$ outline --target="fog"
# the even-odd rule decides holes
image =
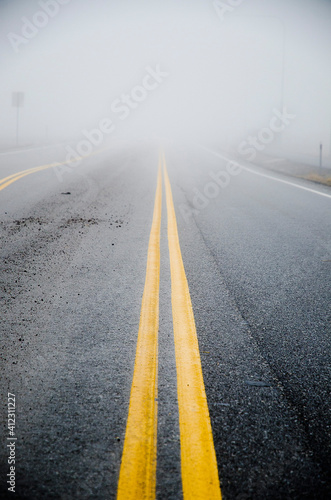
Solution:
[[[267,142],[266,151],[279,151],[310,161],[317,161],[321,141],[324,153],[330,156],[331,122],[331,2],[324,0],[238,0],[210,1],[150,0],[146,1],[78,0],[0,0],[1,43],[0,48],[1,71],[0,94],[0,147],[15,145],[17,110],[12,104],[12,92],[24,92],[24,106],[19,109],[19,144],[34,144],[76,140],[103,123],[108,141],[192,141],[203,144],[214,144],[224,149],[237,150],[250,137],[269,127],[277,112],[282,114],[285,107],[291,118],[282,123]]]

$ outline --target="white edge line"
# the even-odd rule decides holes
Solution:
[[[0,156],[2,156],[14,154],[18,154],[30,151],[37,151],[42,149],[46,149],[59,146],[63,144],[68,144],[65,142],[60,142],[62,143],[51,144],[40,146],[32,147],[24,149],[13,150],[9,151],[0,152]]]
[[[214,155],[230,162],[238,164],[241,168],[253,174],[272,180],[292,186],[324,197],[331,198],[331,194],[324,193],[301,185],[272,176],[255,171],[254,170],[244,166],[240,162],[231,159],[212,150],[204,146],[200,145],[201,148],[209,152]]]

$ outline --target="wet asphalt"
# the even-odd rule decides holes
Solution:
[[[1,386],[3,409],[0,417],[4,436],[0,453],[1,497],[25,499],[115,499],[131,386],[157,175],[158,147],[147,145],[129,147],[115,147],[89,158],[60,177],[53,168],[25,177],[0,191],[1,268]],[[327,499],[331,497],[330,328],[331,198],[243,171],[218,190],[209,185],[214,175],[226,168],[226,162],[195,145],[165,148],[168,171],[171,181],[183,259],[191,295],[223,496],[225,500],[264,499]],[[180,450],[165,203],[163,202],[161,241],[157,493],[159,499],[181,499]],[[6,403],[8,391],[17,395],[17,478],[15,494],[7,494]],[[63,146],[0,157],[0,177],[63,158]],[[294,183],[331,195],[331,189],[296,179]]]

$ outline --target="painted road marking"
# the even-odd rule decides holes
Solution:
[[[14,154],[18,154],[27,152],[32,151],[37,151],[39,150],[53,148],[59,146],[63,144],[66,144],[66,142],[61,142],[61,143],[45,145],[44,146],[30,147],[23,149],[17,149],[6,151],[0,152],[0,156],[10,155]]]
[[[0,180],[0,191],[8,186],[14,182],[26,176],[55,166],[55,164],[49,164],[51,165],[46,165],[25,170],[15,174],[9,176],[5,178]]]
[[[237,164],[246,171],[259,176],[278,182],[313,193],[324,197],[331,198],[331,194],[324,193],[315,189],[309,188],[293,182],[284,180],[271,175],[265,174],[254,170],[250,168],[243,165],[238,161],[231,160],[230,158],[223,155],[203,146],[200,147],[214,155],[223,159],[227,161],[233,162]]]
[[[123,500],[154,499],[156,487],[157,435],[157,400],[158,352],[159,299],[160,261],[160,236],[161,220],[162,186],[161,159],[160,160],[152,226],[150,236],[148,251],[145,285],[142,302],[133,380],[131,390],[128,417],[118,485],[117,500]]]
[[[71,163],[75,163],[77,162],[98,154],[111,148],[107,147],[98,150],[87,155],[74,157],[74,159],[62,162],[54,162],[50,164],[34,167],[11,175],[0,180],[0,191],[16,181],[28,175],[48,169],[63,165],[67,165]]]
[[[216,457],[207,401],[202,372],[198,342],[191,300],[180,248],[176,218],[170,183],[166,167],[165,159],[163,158],[164,175],[165,183],[168,220],[168,241],[170,257],[173,322],[177,376],[177,384],[181,448],[181,465],[184,500],[198,499],[205,500],[221,500],[221,494]]]

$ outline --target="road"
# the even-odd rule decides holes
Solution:
[[[2,409],[1,498],[38,499],[101,499],[118,498],[153,498],[154,487],[158,499],[190,498],[218,498],[220,488],[224,499],[326,499],[331,497],[330,334],[331,188],[283,176],[243,162],[239,168],[215,147],[167,145],[160,157],[159,148],[144,144],[129,147],[111,146],[75,164],[64,164],[65,145],[0,154],[1,304]],[[6,478],[8,467],[7,393],[15,394],[15,494],[7,492]],[[27,171],[47,164],[44,170]],[[11,177],[21,171],[29,175]]]

